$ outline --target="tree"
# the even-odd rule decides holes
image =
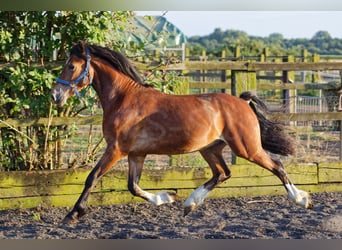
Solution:
[[[269,35],[268,39],[270,44],[281,44],[283,42],[284,38],[282,34],[278,33],[273,33]]]
[[[109,46],[121,50],[128,49],[122,37],[123,24],[127,21],[131,14],[130,12],[115,12],[105,11],[83,12],[57,11],[32,11],[24,12],[0,11],[0,60],[11,63],[0,70],[0,122],[4,123],[7,118],[47,117],[53,115],[73,116],[96,100],[93,94],[87,95],[83,103],[76,99],[71,99],[68,105],[64,109],[58,110],[51,104],[49,94],[53,83],[62,67],[51,67],[48,62],[54,60],[57,54],[58,59],[63,60],[67,57],[66,53],[75,41],[86,38],[90,42]],[[0,156],[1,168],[5,170],[26,169],[41,169],[57,166],[59,159],[52,157],[50,145],[71,133],[71,129],[67,127],[50,128],[40,125],[25,127],[15,127],[9,125],[0,129],[0,143],[1,151]]]
[[[124,28],[124,24],[132,14],[129,12],[113,12],[107,11],[85,12],[61,11],[39,11],[17,12],[0,11],[1,38],[0,41],[0,55],[8,61],[23,61],[39,59],[47,60],[52,58],[54,50],[58,49],[58,55],[59,59],[65,59],[67,49],[71,47],[72,43],[82,39],[87,38],[89,42],[111,46],[118,49],[126,47],[122,41],[123,37],[121,32]]]
[[[246,32],[235,30],[229,30],[223,31],[219,28],[216,28],[213,33],[205,36],[200,36],[190,37],[188,47],[192,48],[194,44],[197,51],[201,45],[207,52],[207,54],[212,54],[219,55],[219,51],[225,49],[230,53],[227,54],[232,54],[235,48],[238,46],[242,48],[241,53],[244,56],[253,56],[261,51],[259,47],[264,43],[264,47],[268,47],[272,55],[277,56],[281,56],[290,53],[294,53],[293,55],[300,56],[301,50],[305,48],[312,54],[316,53],[324,55],[329,54],[341,55],[342,43],[342,39],[332,38],[330,34],[326,31],[319,31],[310,39],[295,38],[293,39],[285,39],[281,33],[273,33],[266,37],[249,36]]]
[[[322,40],[327,41],[332,39],[331,35],[326,31],[320,31],[316,32],[314,36],[313,35],[312,40]]]

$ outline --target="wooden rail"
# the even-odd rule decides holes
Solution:
[[[272,113],[272,115],[277,121],[281,121],[285,122],[290,121],[318,121],[323,120],[327,121],[338,120],[342,120],[342,112],[323,112],[319,113],[313,112],[308,113]],[[102,116],[84,116],[82,117],[55,117],[51,120],[50,124],[51,126],[68,125],[91,125],[89,124],[98,125],[102,125]],[[0,127],[25,127],[35,125],[49,125],[49,118],[38,118],[36,119],[12,119],[0,120]]]
[[[227,61],[212,61],[208,62],[194,61],[183,62],[185,63],[172,64],[165,66],[162,65],[158,66],[158,69],[163,70],[225,70],[248,71],[299,71],[308,70],[312,71],[335,70],[342,70],[342,62],[263,62]],[[138,69],[145,70],[155,70],[157,67],[139,63],[135,63]]]
[[[47,207],[54,206],[69,207],[74,204],[83,189],[85,180],[90,170],[86,169],[70,169],[65,170],[31,171],[0,172],[0,210],[6,209],[25,208],[42,206]],[[223,183],[213,190],[209,197],[227,197],[273,195],[286,195],[285,189],[278,178],[269,172],[255,165],[235,165],[230,167],[232,172],[232,178]],[[175,191],[184,200],[193,190],[211,177],[211,171],[209,167],[179,167],[160,169],[145,168],[140,183],[142,188],[151,192],[156,192],[160,190]],[[288,174],[297,186],[309,192],[342,192],[342,163],[320,163],[319,165],[309,164],[286,166]],[[127,188],[127,167],[121,165],[121,168],[116,168],[104,176],[94,188],[90,197],[89,205],[108,205],[132,202],[142,202],[142,199],[133,197]]]
[[[257,85],[257,89],[260,90],[268,90],[272,89],[287,90],[306,90],[310,89],[321,90],[326,90],[333,89],[331,88],[333,87],[326,83],[285,83],[281,84],[269,83],[258,83]],[[221,82],[217,81],[205,82],[193,81],[189,81],[189,88],[195,89],[198,88],[219,89],[231,89],[231,82]]]

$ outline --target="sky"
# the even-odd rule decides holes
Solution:
[[[328,31],[333,38],[338,38],[342,39],[342,11],[168,11],[164,17],[170,22],[180,29],[186,36],[202,35],[207,35],[213,32],[215,28],[221,28],[223,31],[229,29],[244,31],[249,35],[256,36],[266,37],[273,33],[281,33],[283,37],[288,39],[295,38],[312,38],[317,31]],[[137,11],[137,15],[161,15],[166,12],[160,11]]]

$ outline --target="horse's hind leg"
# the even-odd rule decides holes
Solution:
[[[200,151],[201,154],[208,163],[213,173],[213,177],[208,181],[204,184],[197,188],[187,199],[184,204],[184,216],[193,210],[204,201],[204,199],[209,193],[213,189],[218,185],[226,180],[230,177],[230,171],[227,166],[222,156],[222,151],[226,144],[220,141]]]
[[[143,164],[146,156],[144,155],[145,156],[130,154],[128,155],[129,171],[128,188],[133,195],[136,196],[140,197],[156,205],[160,205],[166,203],[171,203],[179,199],[178,198],[178,197],[175,193],[167,192],[162,191],[155,194],[150,193],[144,190],[139,187],[139,182],[143,167]]]
[[[280,161],[277,161],[272,159],[267,155],[265,151],[262,150],[251,159],[250,158],[251,161],[256,163],[266,169],[270,171],[278,177],[282,182],[284,186],[287,191],[289,198],[297,204],[305,208],[312,208],[313,204],[310,195],[306,192],[302,190],[297,189],[295,185],[292,183]]]

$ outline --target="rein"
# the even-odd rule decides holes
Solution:
[[[92,83],[92,79],[93,78],[89,77],[89,71],[91,58],[89,49],[87,47],[86,50],[86,58],[87,56],[86,63],[86,67],[82,74],[73,81],[67,81],[63,79],[59,78],[55,81],[58,83],[59,83],[72,87],[77,97],[80,98],[80,95],[76,87],[76,86],[83,78],[83,83],[85,83],[87,78],[88,78],[90,82],[89,85],[93,84]]]

